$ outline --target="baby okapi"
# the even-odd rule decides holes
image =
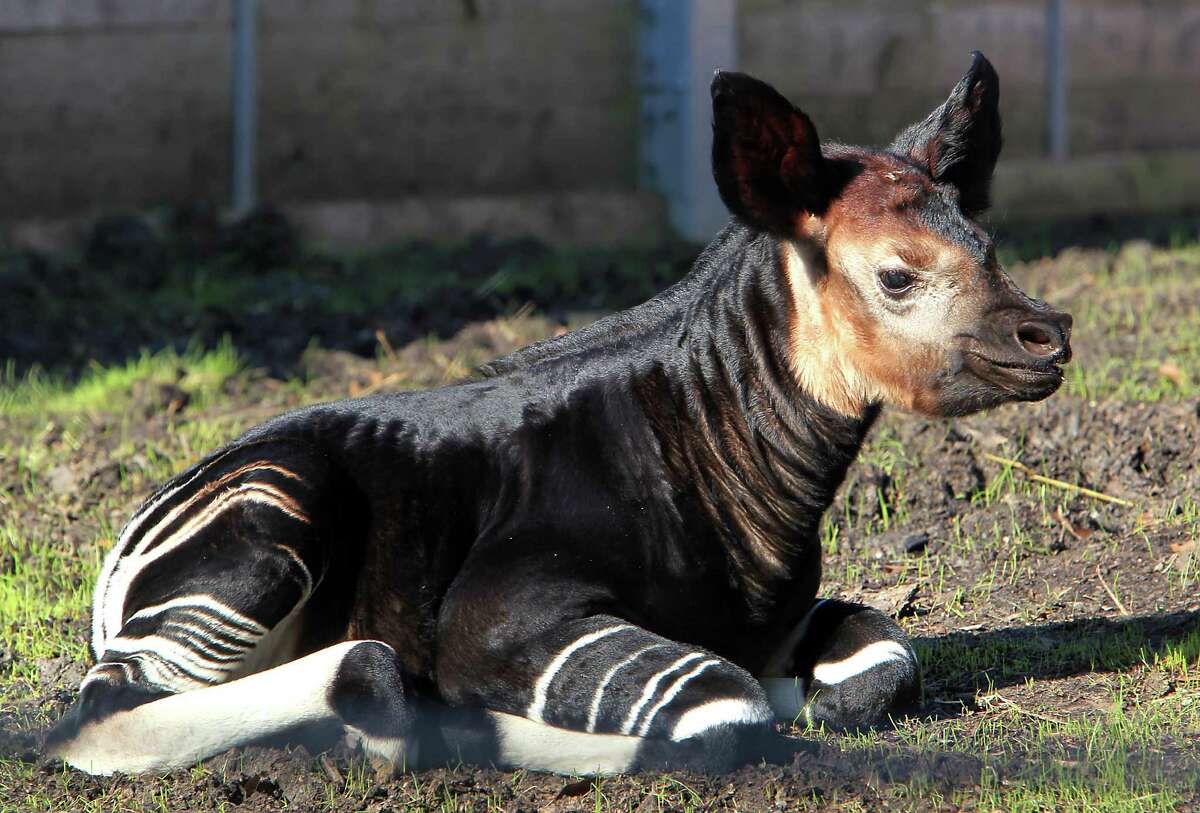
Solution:
[[[90,773],[137,772],[185,765],[233,746],[264,739],[349,735],[377,760],[407,767],[451,759],[582,774],[666,767],[717,770],[788,754],[773,721],[798,717],[840,728],[871,726],[919,701],[920,671],[905,633],[875,609],[816,597],[821,570],[818,524],[884,403],[936,417],[962,415],[1010,401],[1044,399],[1058,388],[1069,352],[1070,317],[1024,295],[999,268],[989,236],[972,219],[988,206],[989,182],[1001,145],[997,74],[979,54],[945,103],[882,150],[820,143],[810,119],[767,85],[742,74],[717,72],[712,84],[715,180],[733,218],[678,284],[644,304],[495,361],[481,380],[432,391],[389,394],[298,409],[263,424],[167,483],[132,516],[106,560],[95,591],[92,646],[97,662],[83,680],[77,705],[49,736],[49,751]]]

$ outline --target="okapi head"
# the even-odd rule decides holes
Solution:
[[[1025,295],[999,267],[991,238],[974,219],[988,207],[990,181],[1001,146],[998,76],[983,55],[975,52],[973,65],[942,105],[881,150],[821,142],[810,119],[767,84],[742,74],[717,72],[712,84],[714,112],[713,172],[722,198],[732,213],[749,226],[774,233],[794,302],[790,339],[792,370],[812,397],[846,415],[860,414],[869,404],[888,403],[931,415],[962,415],[1012,400],[1039,401],[1056,391],[1062,380],[1061,364],[1069,361],[1071,317]]]

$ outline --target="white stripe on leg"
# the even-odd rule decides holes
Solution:
[[[671,702],[680,692],[688,682],[710,667],[719,664],[718,659],[710,659],[704,661],[687,673],[678,678],[664,694],[661,700],[647,712],[638,731],[638,736],[645,736],[659,711]]]
[[[718,726],[740,724],[758,724],[768,721],[768,715],[761,705],[739,698],[727,698],[709,702],[689,710],[680,717],[671,734],[671,739],[676,742],[684,740]]]
[[[574,653],[585,646],[620,631],[633,628],[632,625],[625,624],[611,626],[582,636],[574,641],[559,652],[543,672],[534,687],[534,697],[526,712],[526,717],[534,721],[541,722],[549,688],[556,674]]]
[[[595,691],[589,711],[589,715],[586,729],[589,733],[594,732],[602,702],[604,693],[616,673],[632,663],[642,655],[649,651],[661,648],[666,644],[653,644],[637,651],[609,669]]]
[[[341,720],[326,698],[344,656],[362,640],[338,644],[278,667],[231,682],[172,695],[85,724],[74,738],[63,744],[54,755],[92,774],[135,773],[187,766],[232,747],[283,732],[295,726]]]
[[[630,734],[640,715],[642,708],[653,698],[662,679],[693,661],[704,657],[703,653],[693,652],[678,659],[668,667],[654,675],[646,685],[642,694],[639,699],[630,710],[621,729],[621,734]]]
[[[627,771],[633,765],[641,740],[633,736],[587,733],[569,730],[495,711],[487,712],[497,728],[501,762],[506,765],[566,774],[609,774]]]
[[[820,663],[813,668],[813,676],[816,680],[828,685],[835,685],[875,667],[888,662],[900,660],[909,660],[911,657],[907,648],[897,641],[885,640],[872,643],[850,656],[840,661]]]

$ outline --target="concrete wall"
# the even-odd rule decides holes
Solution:
[[[261,3],[259,181],[263,198],[280,201],[332,199],[633,189],[636,175],[636,6],[633,0],[265,0]],[[199,197],[222,202],[229,196],[230,0],[0,0],[0,219],[62,214],[98,208],[138,207]]]
[[[858,143],[885,143],[903,126],[922,117],[940,102],[969,65],[969,51],[982,50],[994,64],[1001,78],[1001,105],[1005,122],[1006,157],[1043,154],[1045,142],[1045,0],[802,0],[741,0],[739,46],[743,69],[767,78],[811,115],[823,137]],[[1068,0],[1065,22],[1068,52],[1070,150],[1074,156],[1105,151],[1158,150],[1200,145],[1200,3],[1191,0]]]
[[[327,201],[490,200],[493,213],[543,195],[571,203],[537,208],[548,213],[542,232],[557,227],[553,217],[590,229],[588,194],[595,194],[609,211],[645,203],[636,193],[638,121],[638,0],[261,0],[259,187],[264,198],[291,205]],[[0,221],[53,218],[199,199],[224,203],[229,196],[230,0],[0,0]],[[739,0],[737,44],[741,68],[770,79],[811,114],[824,137],[879,144],[938,103],[967,66],[969,50],[979,47],[996,63],[1002,79],[1008,158],[1035,158],[1044,144],[1043,0]],[[1174,151],[1200,146],[1200,3],[1187,0],[1068,0],[1071,153],[1084,157],[1111,151]]]

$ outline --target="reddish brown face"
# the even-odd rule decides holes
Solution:
[[[1071,317],[1023,294],[997,264],[991,239],[973,218],[987,206],[988,186],[999,148],[998,81],[987,61],[978,54],[974,65],[943,105],[884,150],[828,146],[821,150],[809,119],[766,85],[745,77],[719,75],[714,82],[714,173],[727,204],[738,217],[778,235],[794,296],[793,368],[807,391],[836,410],[853,415],[872,402],[885,402],[933,415],[961,415],[1013,400],[1038,400],[1052,394],[1062,382],[1061,365],[1070,359]]]

